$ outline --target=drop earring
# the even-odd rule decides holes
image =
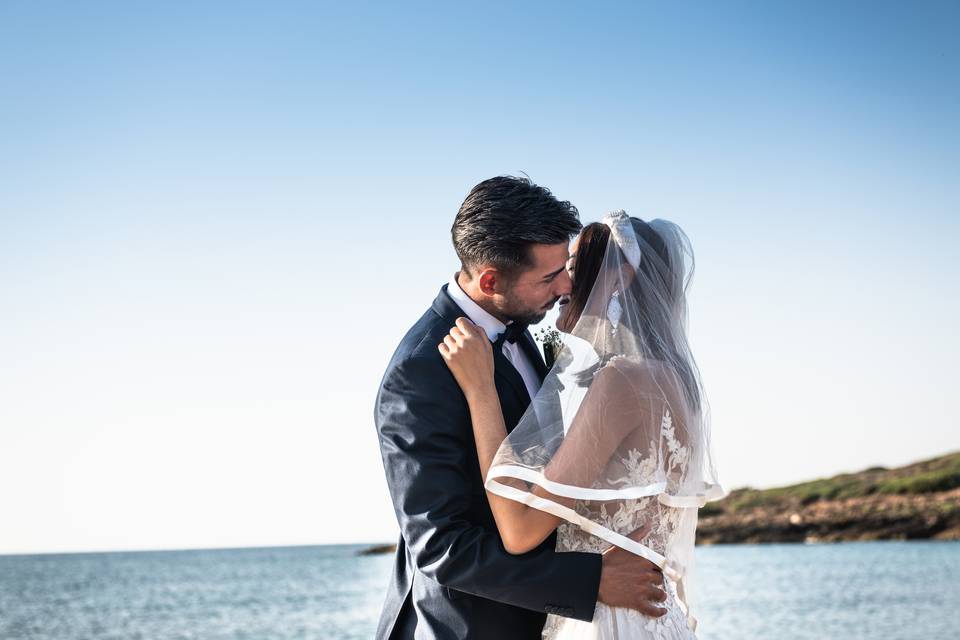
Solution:
[[[622,316],[623,309],[619,299],[620,295],[620,291],[616,291],[611,297],[607,309],[607,317],[612,325],[612,335],[616,336],[620,320]]]

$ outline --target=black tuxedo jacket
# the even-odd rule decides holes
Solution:
[[[386,476],[400,529],[395,565],[376,635],[377,639],[450,639],[539,640],[547,612],[590,621],[595,608],[601,569],[601,555],[590,553],[555,553],[555,533],[529,553],[513,556],[504,550],[484,492],[467,401],[436,348],[463,312],[448,295],[444,286],[431,307],[404,336],[385,372],[376,401],[375,418]],[[520,374],[499,351],[495,353],[495,381],[508,431],[513,429],[531,401]],[[522,345],[542,378],[547,370],[528,331]]]

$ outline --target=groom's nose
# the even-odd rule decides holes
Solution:
[[[553,292],[557,297],[570,295],[572,291],[572,281],[567,270],[563,270],[557,277],[554,282],[557,288]]]

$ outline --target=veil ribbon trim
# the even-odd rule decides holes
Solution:
[[[681,567],[677,567],[663,556],[650,548],[582,516],[572,509],[530,493],[500,483],[490,477],[486,484],[486,488],[497,495],[523,503],[529,506],[549,513],[580,527],[585,531],[615,545],[644,558],[655,564],[675,581],[682,579],[683,572]]]
[[[657,495],[660,502],[666,506],[700,508],[710,501],[720,499],[726,494],[720,485],[707,485],[704,491],[691,495],[676,496],[666,493],[667,482],[658,482],[643,486],[637,486],[620,489],[602,489],[579,487],[560,483],[547,479],[541,472],[515,465],[502,464],[491,467],[488,473],[488,485],[495,478],[515,478],[536,484],[556,495],[574,499],[607,501],[627,499],[635,499]],[[493,490],[490,486],[486,488]]]

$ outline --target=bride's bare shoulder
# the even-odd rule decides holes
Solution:
[[[660,395],[673,390],[677,383],[676,378],[672,370],[665,362],[646,358],[622,356],[616,356],[609,361],[598,376],[598,380],[605,384],[628,384],[633,391],[641,394],[654,393]]]
[[[605,368],[612,368],[621,374],[635,379],[664,380],[668,377],[668,368],[665,362],[646,358],[626,356],[615,356],[608,361]]]

